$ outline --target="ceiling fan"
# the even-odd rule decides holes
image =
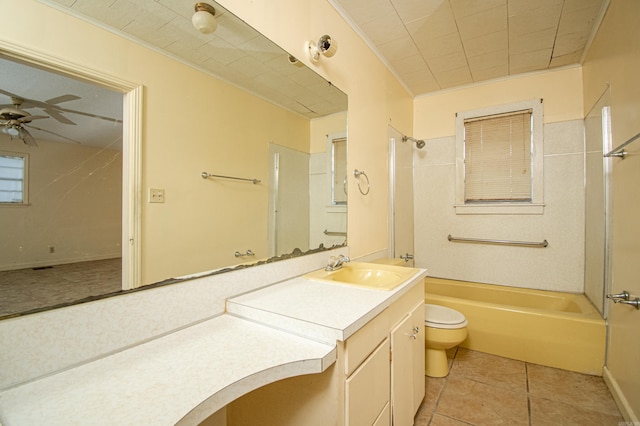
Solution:
[[[29,123],[33,120],[38,119],[49,118],[46,116],[35,116],[21,109],[20,108],[23,102],[23,99],[16,97],[12,97],[13,107],[5,107],[0,110],[0,132],[8,135],[12,138],[17,138],[22,140],[27,145],[36,147],[38,146],[35,140],[27,130],[25,124]]]

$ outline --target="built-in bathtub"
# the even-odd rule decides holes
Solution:
[[[464,314],[468,321],[468,338],[460,345],[466,348],[532,363],[601,376],[604,364],[605,346],[605,322],[597,311],[584,295],[568,293],[517,288],[427,277],[425,281],[425,303],[443,305],[457,310]]]

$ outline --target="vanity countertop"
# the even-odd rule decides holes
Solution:
[[[0,424],[5,426],[40,424],[152,424],[157,425],[196,424],[243,394],[267,384],[289,377],[324,372],[336,359],[336,340],[345,340],[397,299],[427,274],[420,269],[413,277],[392,291],[373,290],[300,278],[295,278],[230,299],[227,303],[227,313],[85,364],[7,389],[0,393]]]
[[[415,284],[418,280],[422,280],[427,274],[426,270],[416,268],[417,272],[409,279],[393,290],[376,290],[351,285],[322,281],[299,277],[236,297],[227,300],[227,311],[235,315],[252,320],[329,344],[339,341],[344,341],[396,300]]]
[[[336,352],[335,345],[327,345],[228,315],[217,317],[112,355],[38,380],[15,387],[0,393],[0,421],[3,426],[20,425],[123,424],[173,425],[179,422],[196,407],[203,404],[213,412],[242,395],[261,386],[287,377],[322,372],[335,362]]]

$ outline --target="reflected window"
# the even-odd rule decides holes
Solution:
[[[28,204],[28,154],[22,153],[16,153],[0,152],[0,204]]]

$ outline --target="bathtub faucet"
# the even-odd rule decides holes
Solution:
[[[334,271],[339,269],[343,267],[344,263],[350,262],[350,258],[344,255],[339,255],[338,257],[334,256],[331,256],[330,260],[327,266],[325,267],[325,271]]]

